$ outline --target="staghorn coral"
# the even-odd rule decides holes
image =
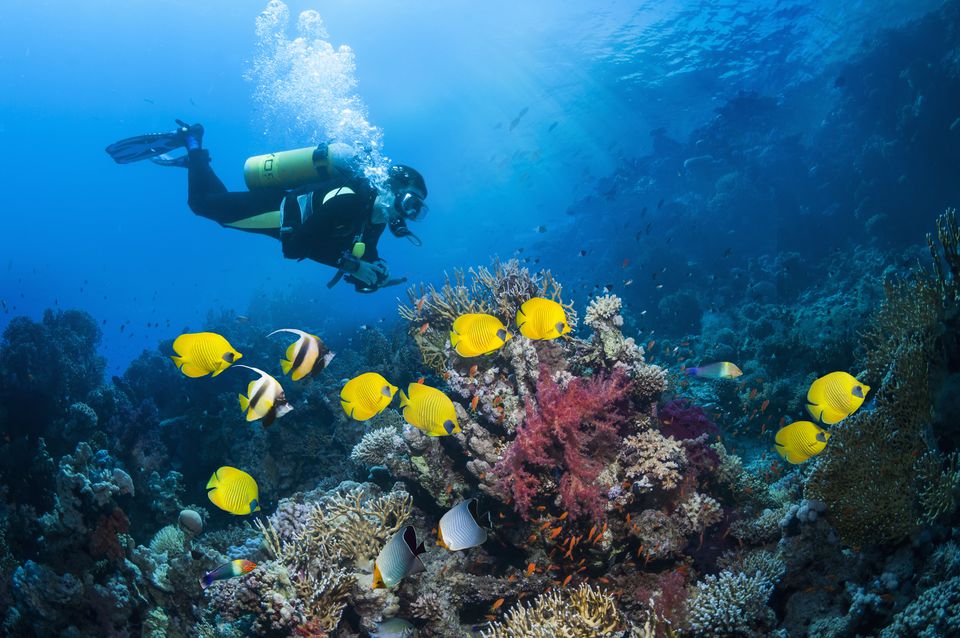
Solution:
[[[773,584],[759,572],[752,575],[723,571],[716,575],[709,575],[696,584],[688,604],[689,614],[687,621],[694,635],[703,638],[760,638],[770,636],[772,627],[776,624],[776,617],[767,602],[773,590]]]
[[[945,456],[935,451],[929,451],[918,459],[914,467],[921,513],[920,522],[933,523],[945,516],[951,515],[957,509],[957,497],[960,492],[960,454],[954,452]]]
[[[720,557],[717,564],[721,569],[736,573],[740,572],[751,576],[757,574],[761,575],[765,579],[775,584],[784,576],[787,570],[787,566],[777,552],[764,549],[753,549],[742,551],[731,551]]]
[[[626,437],[622,442],[618,459],[626,478],[636,483],[645,477],[647,485],[656,485],[665,490],[675,489],[682,479],[681,472],[687,464],[683,446],[671,437],[664,437],[658,430],[648,429]]]
[[[570,591],[553,590],[539,596],[527,606],[519,605],[508,611],[503,621],[493,623],[488,629],[481,632],[482,638],[596,638],[621,636],[623,621],[612,596],[585,584],[581,584],[577,589]]]
[[[618,430],[626,420],[626,398],[630,390],[630,382],[622,372],[615,371],[609,377],[575,378],[562,389],[547,375],[541,375],[537,388],[538,408],[527,402],[527,422],[519,428],[515,439],[507,447],[495,470],[501,481],[501,488],[511,494],[517,511],[526,519],[535,498],[552,492],[572,517],[588,515],[596,519],[603,514],[603,491],[597,480],[606,465],[613,460],[619,438]],[[557,473],[559,478],[554,487],[550,477]]]

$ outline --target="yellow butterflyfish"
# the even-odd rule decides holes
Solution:
[[[221,509],[236,515],[246,515],[261,509],[258,498],[258,487],[256,481],[247,473],[231,466],[223,466],[214,472],[206,486],[208,497],[212,503]]]
[[[461,314],[454,322],[450,334],[450,341],[453,348],[462,357],[475,357],[493,352],[502,347],[512,336],[505,325],[496,317],[488,314],[476,313]]]
[[[536,297],[528,300],[521,305],[516,315],[516,323],[522,335],[528,338],[538,340],[548,340],[555,339],[571,331],[562,305],[556,301],[544,298]]]
[[[207,332],[181,334],[173,343],[173,349],[177,355],[170,357],[183,374],[192,378],[202,377],[211,374],[215,377],[241,358],[242,354],[235,349],[224,337],[216,333]]]
[[[439,390],[419,383],[410,383],[407,389],[407,395],[401,391],[400,406],[406,421],[430,436],[444,436],[461,432],[452,400]]]
[[[342,388],[340,394],[341,405],[345,413],[350,417],[359,421],[366,421],[379,413],[388,406],[397,390],[397,387],[391,384],[380,374],[373,372],[367,372],[350,379]]]
[[[858,381],[855,377],[844,371],[836,371],[819,378],[812,383],[807,394],[807,410],[813,418],[825,424],[832,425],[842,420],[859,409],[870,390],[870,387]]]
[[[792,465],[802,463],[823,451],[829,438],[829,433],[810,421],[797,421],[783,427],[775,434],[775,446],[779,454]]]

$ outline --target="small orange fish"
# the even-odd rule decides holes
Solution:
[[[594,526],[592,526],[587,538],[588,543],[592,538],[595,533],[596,533],[597,529],[596,525],[595,524]]]
[[[533,509],[537,509],[535,510],[542,512],[546,510],[546,506],[544,505],[538,505]]]
[[[752,388],[749,397],[750,401],[751,400],[755,399],[756,396],[758,391],[757,388]]]
[[[648,351],[652,350],[656,343],[656,341],[655,340],[651,340],[647,343],[646,348],[647,352]]]
[[[489,614],[488,614],[484,616],[485,620],[492,622],[496,620],[496,616]]]
[[[550,535],[551,539],[555,538],[561,533],[562,529],[562,527],[557,527],[553,529],[552,528]]]
[[[566,511],[556,520],[561,521],[565,520],[568,516],[569,512]]]
[[[473,364],[469,369],[468,376],[469,378],[473,378],[477,375],[478,368],[477,364]]]
[[[479,395],[475,395],[471,400],[470,405],[471,410],[475,412],[476,411],[479,400]]]
[[[631,523],[631,515],[632,514],[628,513],[626,515],[626,523],[629,524]]]
[[[604,584],[608,584],[611,582],[608,578],[604,577],[599,577],[598,576],[597,581]]]
[[[532,535],[528,538],[528,542],[533,542],[537,540],[537,535],[535,534],[530,534]]]
[[[515,582],[517,579],[517,575],[515,574],[511,574],[507,577],[507,581],[513,583],[511,582]]]
[[[561,587],[566,587],[570,582],[572,578],[572,574],[568,574],[564,579],[562,583]]]
[[[426,300],[426,296],[422,296],[417,302],[416,307],[418,313],[420,312]]]
[[[420,376],[422,377],[419,377],[416,383],[421,385],[425,383],[425,376]]]
[[[419,327],[418,332],[421,336],[422,335],[427,331],[429,327],[429,323],[425,322]]]
[[[500,608],[503,604],[505,599],[501,597],[496,600],[491,606],[490,611],[495,611]]]
[[[544,530],[552,525],[552,521],[551,520],[547,520],[546,522],[539,527],[539,531],[543,531]]]
[[[532,561],[527,567],[526,571],[526,575],[529,576],[533,574],[535,572],[536,568],[536,564]]]
[[[770,402],[769,399],[765,399],[761,405],[760,412],[764,413],[767,408],[768,407]]]
[[[494,399],[492,403],[493,406],[496,407],[502,404],[503,400],[502,399],[498,394]]]

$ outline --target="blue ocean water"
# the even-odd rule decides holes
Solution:
[[[370,635],[390,615],[412,621],[421,636],[536,635],[504,611],[590,585],[617,603],[604,636],[960,636],[958,415],[957,230],[949,211],[960,199],[960,2],[945,0],[700,0],[521,3],[420,0],[77,2],[6,0],[0,8],[0,146],[8,157],[0,182],[5,224],[0,240],[0,434],[0,521],[1,633],[12,635]],[[368,172],[379,176],[392,161],[415,167],[427,180],[429,216],[410,225],[422,246],[384,232],[378,250],[402,284],[362,295],[344,281],[329,289],[332,267],[284,258],[277,240],[226,228],[190,212],[186,170],[143,161],[119,166],[103,149],[120,138],[175,129],[174,118],[203,125],[213,168],[230,190],[245,190],[242,169],[246,157],[336,140],[372,149]],[[444,351],[453,319],[427,287],[467,270],[465,298],[481,299],[513,330],[520,292],[549,269],[576,315],[574,339],[535,341],[519,332],[503,353],[475,359]],[[435,562],[390,595],[368,594],[374,556],[408,519],[423,539],[455,502],[472,496],[491,514],[493,548]],[[177,335],[208,330],[223,333],[250,364],[275,373],[295,411],[267,429],[244,421],[235,401],[251,378],[184,379],[166,358]],[[430,440],[392,408],[360,427],[339,406],[346,380],[372,370],[403,390],[418,379],[451,397],[464,434]],[[324,525],[307,512],[363,493],[366,523],[410,493],[414,507],[358,550],[331,535],[339,557],[297,544],[312,563],[266,550],[244,520],[258,520],[291,547]],[[777,455],[777,431],[808,418],[813,380],[843,370],[869,391],[839,425],[825,422],[817,459],[793,466]],[[297,385],[275,365],[287,342],[264,335],[281,327],[315,332],[338,356],[315,380]],[[240,519],[208,504],[204,484],[217,466],[241,466],[257,478],[262,512]],[[253,574],[199,591],[196,580],[230,558],[259,562]],[[690,375],[697,365],[736,362],[744,376],[717,380]],[[343,601],[331,613],[289,582]],[[229,602],[276,595],[287,602],[260,610]],[[327,571],[342,575],[346,594],[309,579]],[[572,463],[569,438],[551,439],[544,425],[581,434]],[[197,536],[179,512],[195,510],[208,530]],[[740,626],[699,610],[730,608]],[[615,388],[621,372],[634,383],[633,395]],[[872,469],[849,458],[877,457],[875,492]],[[577,564],[573,548],[586,538],[592,545]],[[496,286],[468,270],[490,267]],[[553,450],[538,466],[534,448]],[[446,595],[453,615],[436,611]]]
[[[556,3],[548,10],[500,2],[487,6],[441,3],[332,2],[318,8],[333,47],[350,46],[356,67],[348,71],[370,124],[382,130],[385,153],[422,170],[430,189],[431,220],[418,229],[426,246],[420,250],[386,237],[383,248],[395,272],[416,281],[434,279],[444,270],[486,262],[492,253],[507,257],[520,247],[538,251],[562,274],[581,274],[575,251],[558,251],[557,231],[600,242],[611,252],[618,243],[567,215],[625,160],[650,151],[649,131],[661,127],[678,140],[709,119],[717,107],[744,90],[776,97],[808,94],[793,127],[809,133],[838,96],[830,90],[831,74],[863,41],[937,6],[931,2],[847,3],[616,3],[595,7],[572,2]],[[274,241],[227,231],[191,215],[185,204],[185,175],[150,165],[116,167],[101,150],[114,139],[171,128],[173,117],[204,123],[216,170],[230,188],[242,189],[241,168],[246,156],[317,142],[284,132],[299,118],[291,100],[264,123],[265,104],[253,98],[257,79],[245,80],[256,56],[258,3],[71,4],[15,2],[3,6],[3,81],[7,87],[0,130],[5,148],[15,149],[17,170],[5,173],[3,190],[11,224],[4,236],[6,322],[14,313],[37,317],[46,307],[84,307],[103,323],[105,352],[115,373],[174,328],[196,327],[210,308],[256,313],[256,294],[286,294],[325,319],[369,323],[393,314],[393,290],[358,301],[346,288],[326,291],[327,268],[284,262]],[[646,202],[634,197],[623,210],[596,214],[629,216]],[[591,258],[586,271],[595,273],[614,263]],[[312,5],[289,3],[292,17]],[[533,231],[542,224],[552,232],[544,238]],[[735,242],[749,251],[750,237]],[[512,131],[509,124],[528,108]]]

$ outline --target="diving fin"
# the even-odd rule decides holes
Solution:
[[[176,165],[163,160],[162,156],[179,148],[187,148],[189,139],[196,140],[198,145],[203,133],[203,128],[201,124],[189,125],[179,119],[175,121],[180,127],[174,131],[166,133],[153,133],[127,138],[116,142],[108,146],[105,150],[117,163],[122,164],[130,163],[147,159],[162,158],[157,163],[163,165]]]
[[[153,157],[149,157],[150,161],[158,165],[163,166],[181,167],[185,168],[189,166],[189,156],[185,154],[177,156],[173,156],[168,153],[166,153]]]

